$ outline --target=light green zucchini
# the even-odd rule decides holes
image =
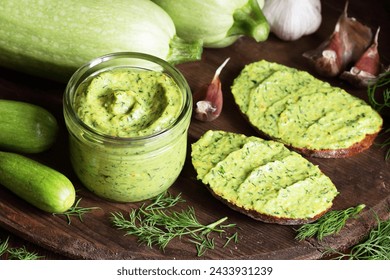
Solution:
[[[58,125],[56,119],[50,112],[43,108],[33,104],[17,101],[0,99],[0,149],[24,153],[37,153],[42,152],[50,148],[53,144],[55,142],[58,131]]]
[[[18,196],[41,210],[52,213],[62,213],[69,209],[75,202],[75,190],[73,185],[69,179],[61,173],[47,166],[24,156],[14,153],[4,152],[0,152],[0,184],[7,188]]]
[[[244,35],[252,38],[258,42],[264,41],[268,38],[270,27],[261,9],[265,2],[261,0],[231,0],[227,1],[213,0],[204,1],[194,0],[152,0],[166,11],[171,17],[175,24],[178,36],[186,40],[203,40],[203,47],[216,48],[220,48],[228,46],[234,43],[239,37]]]
[[[167,13],[157,5],[148,0],[65,0],[2,0],[0,7],[0,65],[33,74],[64,82],[68,80],[73,72],[82,65],[97,57],[114,52],[141,52],[156,56],[174,64],[200,59],[202,48],[202,42],[186,42],[177,37],[174,23]]]

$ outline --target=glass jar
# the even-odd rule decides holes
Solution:
[[[114,53],[93,60],[76,71],[69,81],[64,94],[64,116],[69,135],[69,143],[70,159],[74,170],[83,185],[100,197],[117,202],[134,202],[149,199],[167,190],[175,181],[179,175],[185,162],[187,146],[187,134],[192,112],[192,96],[188,85],[185,79],[179,71],[168,63],[156,57],[139,53]],[[88,79],[104,71],[109,71],[118,67],[131,69],[137,71],[156,71],[161,72],[171,78],[179,88],[182,95],[182,102],[179,114],[172,123],[158,131],[151,134],[131,137],[123,137],[113,136],[103,133],[88,125],[81,119],[75,108],[76,95],[80,93],[80,85]]]

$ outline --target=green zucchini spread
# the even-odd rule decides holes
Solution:
[[[87,80],[80,88],[75,100],[75,109],[80,119],[89,126],[102,133],[108,135],[122,137],[129,137],[150,135],[160,131],[170,126],[177,118],[181,112],[183,101],[182,93],[174,81],[164,73],[155,71],[137,71],[133,69],[125,68],[117,68],[109,71],[105,71]]]
[[[221,131],[215,131],[209,130],[199,140],[192,145],[192,162],[197,174],[197,178],[210,187],[213,192],[228,202],[244,210],[255,211],[260,214],[286,219],[310,219],[329,209],[332,205],[332,201],[338,193],[336,188],[329,178],[317,167],[297,153],[289,150],[281,143],[274,141],[268,141],[255,137],[248,137],[244,135]]]
[[[377,133],[381,129],[383,121],[379,114],[362,100],[349,94],[341,88],[333,87],[328,83],[319,80],[306,72],[263,60],[247,65],[235,80],[231,88],[234,98],[242,113],[246,115],[251,124],[267,135],[274,139],[296,148],[304,148],[312,150],[343,149],[348,148],[364,139],[368,135]]]
[[[84,185],[95,194],[110,200],[125,202],[138,201],[148,199],[161,193],[169,188],[179,176],[185,161],[187,145],[187,132],[191,116],[191,106],[187,106],[189,94],[186,90],[182,90],[173,78],[162,72],[151,70],[139,70],[135,68],[124,67],[120,68],[110,68],[88,78],[77,88],[74,98],[74,111],[80,120],[93,129],[93,133],[65,114],[70,136],[70,154],[73,167],[76,173]]]

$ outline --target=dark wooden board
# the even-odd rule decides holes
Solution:
[[[83,187],[73,172],[68,158],[67,143],[67,133],[62,114],[62,96],[65,85],[0,68],[0,98],[26,101],[45,107],[57,117],[61,130],[56,144],[48,151],[41,154],[29,156],[58,170],[70,178],[76,187],[78,196],[82,198],[80,206],[101,208],[85,215],[82,222],[75,217],[69,226],[64,216],[45,213],[29,205],[4,188],[0,186],[0,226],[27,241],[42,247],[66,258],[83,259],[197,259],[194,245],[184,240],[175,240],[166,247],[165,252],[139,244],[134,237],[124,236],[124,232],[113,228],[110,221],[111,213],[119,211],[125,213],[141,204],[107,202],[95,196]],[[390,163],[384,160],[385,150],[375,145],[368,150],[358,155],[344,159],[309,159],[320,167],[333,181],[341,193],[335,200],[333,209],[342,209],[362,203],[368,206],[359,219],[349,221],[344,229],[337,235],[325,238],[321,244],[314,240],[300,242],[294,239],[296,227],[262,223],[234,211],[216,200],[197,179],[189,158],[190,147],[183,171],[170,190],[174,195],[180,193],[187,202],[179,207],[193,206],[200,221],[206,224],[226,216],[229,223],[234,223],[238,225],[239,242],[223,248],[224,240],[216,238],[216,249],[209,251],[201,258],[212,259],[316,259],[321,258],[321,247],[332,247],[340,250],[345,249],[359,242],[376,225],[372,209],[383,219],[389,218],[390,196]],[[221,76],[225,99],[223,112],[220,118],[210,123],[203,123],[192,120],[189,131],[189,145],[195,141],[208,129],[219,129],[251,135],[256,135],[255,130],[244,120],[234,103],[230,90],[232,82],[246,64],[262,59],[273,61],[310,72],[315,75],[310,67],[301,55],[305,51],[316,47],[331,34],[337,19],[344,7],[343,1],[323,1],[323,22],[317,33],[293,42],[282,42],[272,35],[265,43],[257,43],[247,38],[241,38],[232,46],[221,49],[209,49],[205,50],[201,61],[178,66],[187,79],[193,91],[211,80],[215,70],[227,57],[231,57]],[[388,23],[389,13],[384,7],[385,1],[350,1],[349,13],[375,30],[381,23],[380,52],[384,62],[389,63],[390,27]],[[366,90],[357,90],[339,79],[325,79],[334,85],[344,88],[351,93],[366,100],[367,96]],[[380,135],[375,142],[380,144],[384,138]]]

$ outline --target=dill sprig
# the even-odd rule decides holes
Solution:
[[[77,216],[82,223],[83,221],[83,215],[91,211],[98,209],[101,209],[98,207],[80,207],[79,204],[81,200],[81,198],[79,198],[71,208],[65,212],[61,213],[53,213],[53,215],[65,215],[67,219],[68,224],[70,225],[71,223],[71,217],[73,216]]]
[[[5,241],[1,242],[0,243],[0,256],[1,256],[5,253],[7,252],[8,248],[9,244],[8,246],[9,236]]]
[[[387,71],[379,76],[377,80],[373,84],[369,85],[367,90],[368,94],[368,99],[371,106],[379,113],[386,108],[390,108],[390,71]],[[387,137],[385,141],[378,145],[384,148],[390,146],[390,137]],[[390,159],[390,149],[389,147],[385,155],[385,160]],[[383,90],[382,94],[383,100],[375,96]],[[382,132],[383,134],[387,134],[390,132],[390,128]]]
[[[367,90],[368,94],[368,98],[369,102],[371,105],[376,111],[381,112],[384,108],[389,107],[390,107],[390,71],[387,71],[379,76],[378,78],[373,84],[369,85]],[[383,97],[383,101],[378,99],[376,96],[377,92],[384,87],[382,95]]]
[[[238,241],[238,232],[235,232],[234,234],[229,237],[227,237],[227,241],[225,243],[223,247],[224,248],[233,240],[234,243],[237,243]]]
[[[323,253],[326,254],[333,254],[337,256],[333,258],[335,259],[365,260],[390,260],[390,219],[385,221],[381,221],[376,214],[377,223],[377,227],[371,230],[367,238],[362,242],[352,247],[349,251],[349,253],[344,253],[336,251],[333,249],[329,249]]]
[[[6,253],[8,253],[8,259],[13,260],[36,260],[43,257],[41,255],[40,257],[37,253],[28,251],[25,246],[17,248],[9,248],[9,236],[5,241],[1,242],[0,243],[0,257]]]
[[[40,256],[35,252],[31,252],[27,250],[25,246],[17,248],[12,248],[8,249],[9,259],[18,260],[36,260],[42,258],[42,256]]]
[[[188,207],[187,209],[179,211],[174,211],[170,209],[180,202],[185,202],[180,196],[174,197],[169,194],[161,194],[149,205],[142,204],[140,208],[131,210],[127,218],[121,212],[111,213],[113,225],[119,229],[125,230],[127,235],[132,235],[136,236],[141,244],[145,244],[150,247],[157,246],[163,251],[172,239],[187,237],[189,242],[195,244],[198,256],[202,256],[207,250],[215,248],[214,238],[210,237],[210,233],[215,232],[222,234],[226,232],[224,227],[231,227],[235,226],[234,224],[222,225],[227,219],[227,217],[222,218],[210,224],[206,225],[201,224],[197,218],[193,207]],[[232,239],[237,241],[237,235]]]
[[[360,205],[346,209],[342,210],[334,210],[327,213],[315,222],[308,224],[306,224],[297,229],[298,233],[295,238],[301,241],[307,238],[315,237],[319,240],[321,240],[326,236],[333,234],[337,234],[344,226],[346,222],[349,218],[354,217],[358,214],[365,208],[365,204],[360,204]]]
[[[149,204],[150,205],[145,206],[145,210],[147,211],[151,210],[164,209],[172,207],[179,203],[182,203],[186,201],[182,199],[180,194],[176,196],[173,196],[168,193],[163,193],[159,195]]]
[[[384,142],[379,144],[379,146],[382,148],[390,147],[390,136],[386,138],[386,140],[382,141]],[[386,153],[385,156],[385,160],[389,160],[390,158],[390,148],[388,148]],[[390,135],[390,128],[387,129],[381,132],[381,134],[386,135],[386,134]]]

